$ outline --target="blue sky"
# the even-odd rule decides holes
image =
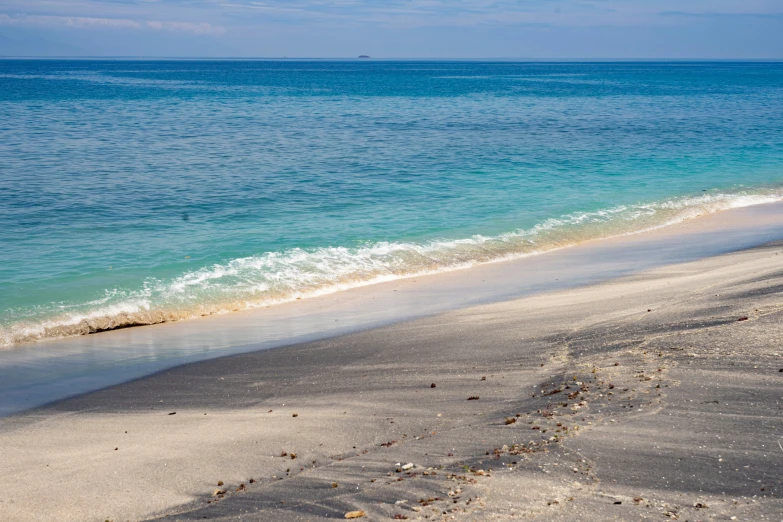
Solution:
[[[352,57],[365,53],[380,58],[408,57],[423,58],[783,58],[783,0],[1,0],[0,5],[0,55],[327,57]]]

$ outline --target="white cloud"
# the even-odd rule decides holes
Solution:
[[[220,34],[225,32],[225,28],[221,26],[213,26],[208,23],[196,23],[169,21],[148,21],[144,24],[149,28],[157,30],[176,31],[189,32],[197,34]]]
[[[51,26],[55,26],[79,28],[105,28],[138,30],[145,29],[178,32],[187,32],[197,34],[217,34],[224,33],[226,29],[221,26],[214,26],[208,23],[196,23],[173,21],[160,21],[156,20],[140,21],[131,19],[67,16],[33,15],[23,15],[12,16],[5,14],[0,14],[0,25]]]
[[[235,17],[236,23],[279,22],[307,23],[314,20],[333,23],[371,23],[405,27],[426,26],[471,26],[485,24],[506,25],[593,26],[613,25],[625,26],[674,23],[671,17],[661,16],[668,11],[682,10],[683,0],[652,0],[648,1],[610,0],[386,0],[382,1],[358,0],[187,0],[187,5],[198,5],[205,8],[223,7],[222,16]],[[688,0],[688,8],[696,13],[715,13],[736,16],[747,14],[764,15],[780,11],[780,4],[773,6],[773,0]]]
[[[405,28],[433,26],[450,26],[465,27],[481,25],[608,26],[678,25],[684,15],[672,16],[687,7],[688,15],[765,16],[780,15],[781,0],[624,0],[78,0],[0,0],[0,11],[10,14],[0,15],[0,24],[56,25],[87,28],[105,27],[121,29],[150,30],[202,35],[226,33],[225,27],[241,28],[256,25],[297,24],[317,23],[343,27],[371,24]],[[11,15],[12,11],[27,14]]]
[[[7,25],[57,25],[61,26],[85,28],[90,27],[100,27],[138,29],[142,27],[138,22],[126,19],[99,18],[93,17],[50,16],[40,15],[25,15],[11,16],[4,14],[0,14],[0,24]]]

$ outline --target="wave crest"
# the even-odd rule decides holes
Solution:
[[[771,189],[760,193],[707,194],[697,197],[682,197],[654,203],[618,206],[593,212],[580,212],[546,220],[529,229],[521,229],[496,236],[477,235],[462,239],[421,242],[381,242],[352,247],[329,247],[269,252],[201,268],[171,279],[148,279],[137,289],[108,289],[102,297],[91,302],[60,305],[58,310],[0,328],[0,346],[7,347],[24,342],[87,334],[127,327],[156,324],[271,305],[401,278],[470,267],[476,264],[505,260],[549,251],[587,241],[640,232],[673,224],[704,214],[737,207],[780,201],[783,195],[780,189]]]

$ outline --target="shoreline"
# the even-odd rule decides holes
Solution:
[[[782,202],[781,191],[758,187],[756,194],[736,193],[704,194],[700,197],[682,196],[645,204],[621,205],[590,212],[573,213],[545,220],[526,230],[522,229],[493,236],[476,235],[460,239],[435,239],[422,243],[391,242],[373,243],[359,249],[324,247],[325,254],[295,249],[276,253],[290,259],[281,262],[285,271],[290,270],[303,277],[300,255],[308,256],[309,264],[327,264],[309,275],[317,279],[327,277],[329,282],[319,281],[297,288],[294,275],[282,278],[294,287],[258,301],[256,297],[242,300],[240,292],[234,301],[203,301],[193,309],[156,305],[149,296],[140,302],[104,302],[104,307],[57,318],[41,319],[38,325],[15,323],[0,331],[0,350],[17,348],[32,343],[52,341],[130,328],[167,324],[266,308],[300,300],[326,296],[373,285],[464,270],[487,264],[509,262],[600,241],[612,240],[664,230],[690,220],[729,210]],[[192,277],[211,279],[217,271],[233,270],[242,271],[244,265],[263,262],[265,255],[234,258],[229,263],[205,266],[162,284],[154,293],[176,286],[188,285]],[[352,270],[340,265],[346,262],[380,266]],[[328,258],[334,256],[341,260],[330,268]],[[327,274],[330,270],[338,272],[333,279]],[[394,267],[401,262],[405,267]]]
[[[783,238],[783,201],[716,212],[644,233],[594,241],[546,253],[500,262],[481,264],[467,269],[396,280],[261,309],[251,310],[187,321],[118,330],[94,335],[41,342],[0,352],[0,372],[10,376],[0,383],[0,417],[143,377],[183,364],[333,337],[442,313],[461,308],[587,285],[672,263],[683,262],[751,247]]]
[[[578,287],[453,310],[393,325],[273,350],[258,351],[190,364],[0,420],[0,457],[8,470],[0,479],[0,508],[13,520],[230,520],[328,520],[360,509],[372,520],[405,516],[412,520],[476,520],[499,519],[560,520],[659,519],[665,517],[753,520],[772,519],[783,509],[778,441],[783,430],[783,400],[780,395],[783,300],[783,241],[749,249],[651,269]]]

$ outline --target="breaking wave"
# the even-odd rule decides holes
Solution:
[[[87,334],[127,327],[155,324],[272,305],[396,279],[465,268],[482,263],[493,262],[542,253],[592,240],[630,234],[663,227],[705,214],[733,208],[783,200],[783,189],[771,189],[758,193],[725,193],[676,198],[660,202],[617,206],[598,211],[575,213],[546,220],[529,229],[521,229],[495,236],[476,235],[463,239],[420,242],[380,242],[351,247],[330,247],[269,252],[201,268],[170,279],[151,278],[135,289],[109,288],[101,297],[89,302],[53,305],[46,313],[28,313],[29,319],[0,327],[0,348],[38,340]]]

